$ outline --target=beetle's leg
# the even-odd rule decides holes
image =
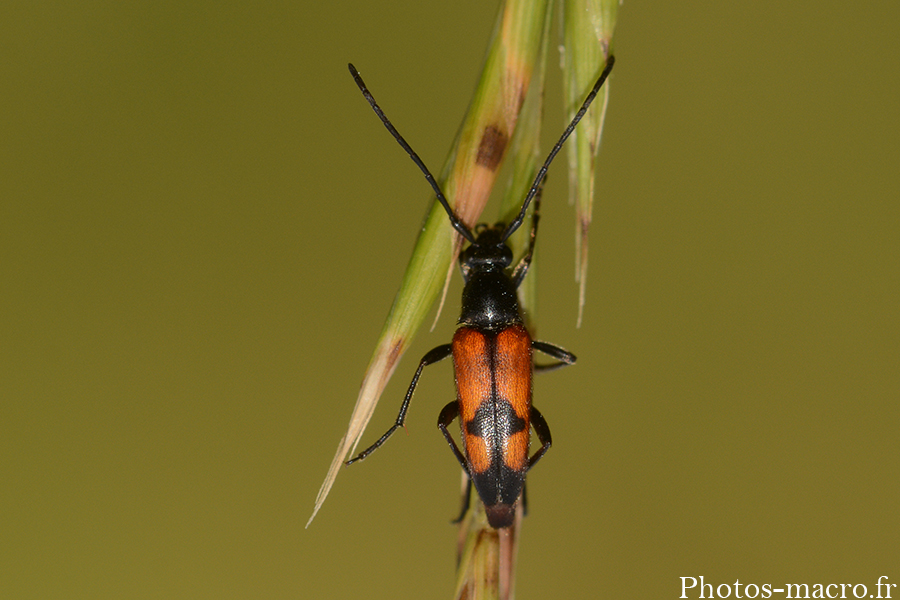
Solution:
[[[448,430],[448,426],[453,420],[459,416],[459,408],[457,400],[447,404],[440,413],[437,425],[443,435],[447,441],[456,458],[467,475],[469,474],[467,463],[465,458],[459,449]]]
[[[540,412],[532,405],[530,409],[530,413],[531,423],[542,445],[529,460],[528,468],[529,470],[540,460],[550,447],[552,443],[551,435],[549,427],[546,421]]]
[[[471,495],[472,483],[469,473],[467,463],[465,458],[462,454],[448,429],[451,422],[459,416],[459,406],[457,400],[447,404],[442,410],[439,416],[438,423],[438,427],[445,438],[467,477],[467,486],[459,516],[451,522],[456,523],[461,522],[469,508]]]
[[[421,360],[409,387],[394,425],[372,445],[363,451],[354,458],[344,463],[348,465],[364,459],[387,441],[387,440],[399,427],[403,426],[409,405],[411,399],[422,371],[425,366],[438,362],[450,356],[452,351],[452,346],[448,344],[436,347],[426,354]]]
[[[532,261],[538,224],[540,219],[540,204],[543,186],[543,181],[534,199],[534,208],[532,216],[532,225],[530,235],[528,250],[516,266],[511,275],[514,288],[517,289],[523,280]]]
[[[549,449],[552,443],[550,429],[541,413],[532,405],[530,408],[530,415],[531,423],[542,445],[529,460],[527,469],[530,470],[543,456]],[[528,515],[527,482],[523,483],[522,499],[523,515]]]
[[[577,359],[575,355],[558,346],[544,342],[534,340],[532,343],[532,348],[541,352],[553,358],[557,359],[558,362],[545,365],[541,365],[535,364],[535,371],[540,372],[548,372],[575,363]]]
[[[527,480],[524,484],[523,482],[522,500],[523,516],[528,516],[528,510],[527,487]]]
[[[470,507],[472,486],[472,480],[467,477],[467,484],[460,512],[457,518],[453,519],[450,523],[456,524],[461,523],[463,519],[468,511]]]

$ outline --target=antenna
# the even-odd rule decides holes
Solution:
[[[551,151],[537,175],[525,199],[518,215],[509,225],[501,237],[501,241],[505,242],[523,223],[527,209],[534,197],[538,192],[541,184],[546,176],[548,167],[582,118],[595,98],[601,87],[609,75],[614,65],[615,59],[611,54],[603,71],[577,113]]]
[[[471,243],[475,241],[475,237],[469,228],[455,214],[433,176],[425,164],[392,124],[367,88],[359,73],[351,62],[348,67],[353,78],[362,93],[384,125],[423,173],[434,191],[438,200],[449,216],[451,224],[456,231]]]

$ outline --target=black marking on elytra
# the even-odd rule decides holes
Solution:
[[[473,419],[465,423],[466,433],[477,437],[484,437],[486,432],[497,431],[498,425],[508,427],[504,433],[511,435],[526,430],[526,421],[516,413],[511,403],[506,398],[483,401],[476,411]]]
[[[503,158],[508,142],[508,135],[499,127],[495,125],[490,125],[485,128],[478,150],[476,160],[476,164],[494,171],[498,168]]]
[[[503,504],[513,505],[518,498],[524,483],[524,471],[513,470],[501,461],[492,464],[487,471],[480,473],[471,473],[474,486],[486,505]]]

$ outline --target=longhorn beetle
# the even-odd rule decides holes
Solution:
[[[353,65],[348,65],[357,86],[387,129],[424,174],[449,218],[451,225],[470,244],[459,256],[460,269],[465,282],[458,328],[451,343],[436,347],[422,358],[408,389],[395,422],[375,443],[346,464],[362,460],[382,445],[404,422],[410,402],[424,367],[453,356],[458,400],[446,404],[439,416],[438,427],[484,504],[489,524],[497,529],[511,526],[515,516],[515,505],[523,491],[527,471],[535,465],[551,446],[551,434],[545,419],[532,404],[532,377],[534,369],[546,370],[575,363],[577,357],[560,347],[532,339],[524,325],[517,297],[517,289],[524,278],[532,259],[539,213],[540,191],[549,166],[588,108],[612,69],[615,59],[611,55],[599,79],[539,170],[518,214],[509,224],[478,225],[474,233],[455,213],[429,170],[384,114]],[[513,254],[506,241],[522,224],[532,199],[535,203],[529,247],[511,272],[507,272],[513,261]],[[461,452],[447,428],[457,416],[460,420],[465,455]],[[534,349],[559,361],[551,364],[536,366],[533,361]],[[530,427],[535,430],[542,446],[529,458]]]

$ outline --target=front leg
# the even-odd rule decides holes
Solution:
[[[409,405],[411,399],[422,371],[425,366],[438,362],[450,356],[452,352],[452,346],[448,344],[437,347],[428,352],[421,360],[407,392],[394,425],[371,446],[352,459],[346,462],[347,465],[363,460],[387,441],[396,430],[404,425],[406,415]]]

